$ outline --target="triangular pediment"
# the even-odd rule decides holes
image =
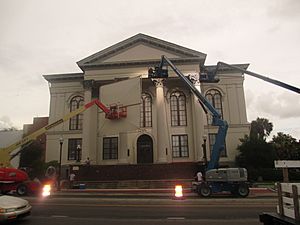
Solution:
[[[143,64],[156,61],[160,59],[162,55],[166,55],[166,56],[171,59],[188,61],[187,60],[199,61],[200,64],[204,64],[206,54],[190,49],[168,42],[149,36],[142,34],[138,34],[125,40],[105,49],[77,62],[80,68],[85,69],[91,67],[109,67],[126,65]]]

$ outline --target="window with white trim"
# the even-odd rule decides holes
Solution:
[[[106,137],[104,138],[103,139],[103,160],[118,159],[118,137]]]
[[[222,99],[222,97],[221,92],[215,89],[211,89],[207,91],[205,96],[207,99],[216,110],[217,111],[220,113],[222,119],[223,117]],[[209,113],[208,122],[210,125],[212,122],[212,117]]]
[[[71,130],[82,130],[83,120],[83,114],[81,113],[74,116],[70,119],[69,128]],[[76,96],[72,98],[70,102],[70,112],[77,110],[79,108],[84,105],[84,98],[81,96]]]
[[[143,93],[142,96],[142,101],[140,113],[141,113],[140,118],[140,126],[143,127],[152,127],[152,99],[150,95],[145,93]]]
[[[185,133],[184,135],[172,135],[172,152],[173,158],[187,157],[189,156],[188,141],[188,137]]]
[[[187,124],[186,102],[186,98],[183,92],[177,91],[171,93],[170,100],[171,121],[171,125],[174,126],[186,126]]]

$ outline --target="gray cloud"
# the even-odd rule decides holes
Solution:
[[[14,127],[14,126],[11,120],[8,116],[1,116],[0,119],[0,130],[5,129],[11,128]]]
[[[152,0],[105,1],[93,0],[84,1],[78,0],[54,0],[50,1],[28,0],[24,1],[12,0],[0,0],[0,28],[2,32],[0,36],[0,102],[2,106],[0,115],[9,115],[17,126],[21,128],[23,123],[30,123],[33,116],[42,115],[47,115],[49,104],[49,93],[47,82],[42,78],[42,74],[73,72],[78,72],[77,61],[138,33],[143,33],[193,49],[207,54],[206,64],[214,64],[218,61],[222,60],[229,63],[250,63],[250,70],[263,74],[265,73],[274,79],[285,80],[293,84],[298,84],[300,71],[298,66],[299,58],[300,39],[299,0],[254,0],[250,1],[228,0],[191,0],[183,3],[182,0]],[[299,117],[297,114],[299,102],[294,94],[281,95],[281,89],[273,96],[269,94],[277,90],[262,82],[256,80],[251,83],[247,79],[245,83],[247,102],[247,110],[249,117],[255,119],[258,115],[277,119],[276,124],[283,120],[281,127],[288,126],[283,118],[288,118],[292,121]]]
[[[299,18],[300,16],[300,1],[298,0],[272,0],[274,1],[269,1],[271,4],[267,11],[268,15],[269,15],[273,17],[282,17],[282,18],[295,21],[295,19]]]
[[[258,111],[283,119],[294,118],[292,119],[300,118],[300,100],[298,95],[293,93],[289,93],[285,92],[279,95],[271,92],[271,93],[266,94],[257,96],[255,103]]]

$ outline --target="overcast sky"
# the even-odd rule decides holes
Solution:
[[[184,46],[207,54],[206,65],[212,65],[220,61],[231,63],[250,63],[249,70],[300,87],[300,0],[294,0],[193,0],[146,0],[107,1],[97,0],[0,0],[0,106],[0,127],[14,126],[21,129],[23,124],[32,122],[32,118],[38,116],[49,116],[49,90],[47,82],[43,79],[42,74],[80,72],[76,62],[90,55],[138,33],[142,33]],[[258,117],[268,118],[274,125],[274,134],[281,132],[290,134],[300,140],[300,95],[254,78],[246,77],[244,85],[245,89],[248,119],[249,123]]]

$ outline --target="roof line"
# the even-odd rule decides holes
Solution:
[[[84,64],[92,62],[97,60],[102,57],[104,57],[113,53],[121,49],[126,48],[140,41],[147,43],[147,42],[151,44],[156,45],[159,47],[171,50],[177,50],[178,53],[189,55],[191,57],[201,57],[206,58],[206,54],[172,43],[147,35],[140,33],[138,34],[133,36],[129,38],[124,40],[104,49],[85,58],[77,62],[77,63],[79,67],[84,66]]]

